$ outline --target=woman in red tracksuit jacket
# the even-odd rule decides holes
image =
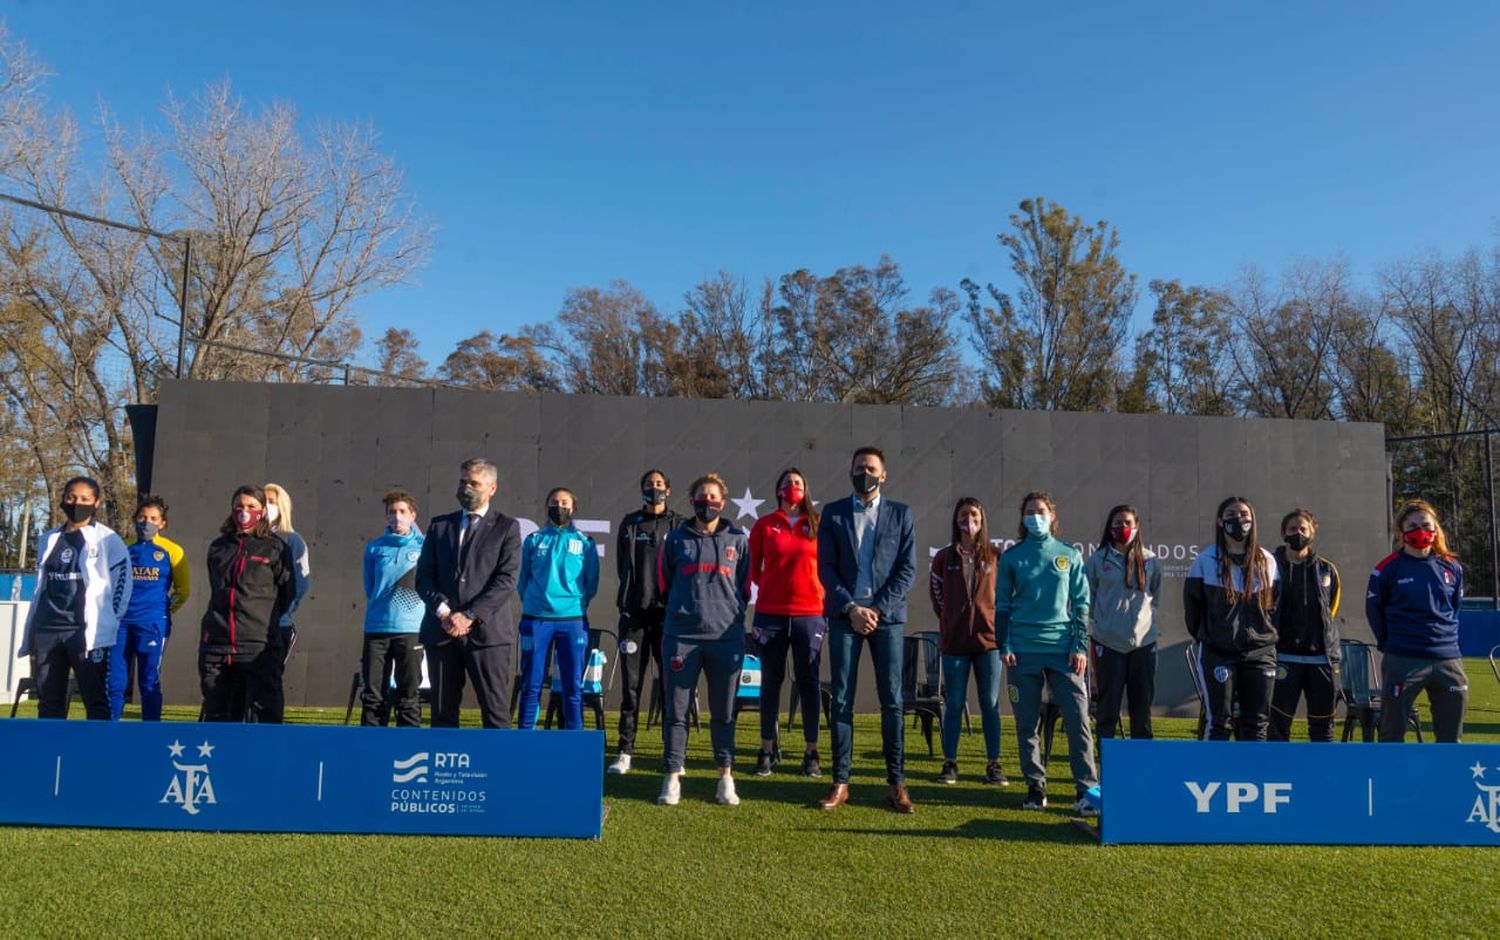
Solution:
[[[802,711],[805,747],[801,770],[806,777],[821,777],[818,747],[820,694],[819,673],[821,650],[828,626],[823,612],[824,594],[817,565],[817,531],[819,519],[803,474],[794,467],[782,471],[777,482],[778,509],[757,521],[750,532],[751,577],[758,590],[752,634],[761,647],[761,692],[760,717],[762,742],[755,773],[767,777],[780,760],[777,732],[781,688],[789,649],[792,655],[793,672]]]
[[[279,662],[283,652],[279,622],[294,593],[288,546],[274,534],[265,518],[266,496],[262,488],[246,485],[234,491],[230,514],[207,552],[209,603],[203,618],[199,654],[199,668],[203,699],[201,720],[210,722],[279,720],[273,715],[263,712],[260,704],[276,698],[272,685],[280,682]]]

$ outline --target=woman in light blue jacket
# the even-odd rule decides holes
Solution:
[[[576,501],[572,491],[558,486],[547,494],[547,525],[525,538],[517,590],[521,598],[523,615],[519,626],[523,677],[518,728],[534,728],[549,655],[555,643],[563,698],[563,728],[573,730],[582,729],[582,681],[587,658],[588,631],[587,608],[598,588],[599,558],[594,539],[580,532],[571,524]]]

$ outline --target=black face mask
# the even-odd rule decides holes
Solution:
[[[564,527],[568,525],[572,518],[572,510],[566,508],[553,506],[548,508],[548,517],[551,523],[558,527]]]
[[[667,495],[665,490],[647,489],[642,490],[642,496],[645,503],[652,506],[660,505],[666,503]]]
[[[1296,533],[1285,537],[1285,541],[1289,547],[1299,552],[1306,548],[1311,542],[1311,538],[1300,533]]]
[[[84,523],[93,517],[97,507],[92,504],[70,503],[62,503],[61,507],[66,518],[74,524]]]
[[[1224,532],[1231,538],[1240,542],[1246,541],[1250,536],[1252,529],[1252,521],[1243,519],[1225,520],[1222,524]]]
[[[693,504],[695,516],[701,523],[710,524],[719,518],[722,511],[722,504],[716,504],[703,500],[694,500]]]
[[[474,511],[483,505],[483,496],[479,488],[471,485],[461,485],[456,492],[456,497],[459,503],[465,510]]]
[[[880,480],[877,475],[866,473],[851,474],[851,481],[854,491],[861,496],[869,495],[877,490],[880,485]]]

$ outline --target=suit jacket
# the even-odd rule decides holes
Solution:
[[[470,612],[478,621],[466,638],[468,645],[482,647],[516,642],[515,592],[521,561],[519,523],[491,507],[468,536],[471,542],[462,571],[459,566],[459,540],[464,514],[461,510],[431,519],[415,572],[415,587],[426,606],[420,632],[424,645],[436,645],[454,640],[442,630],[436,611],[445,602],[452,612]]]
[[[915,580],[915,545],[913,517],[909,506],[882,495],[877,511],[874,556],[872,565],[873,599],[869,605],[879,612],[881,623],[907,623],[907,595]],[[844,619],[843,608],[852,601],[858,574],[853,518],[853,495],[831,502],[824,508],[818,530],[818,571],[825,593],[825,612],[828,617]]]

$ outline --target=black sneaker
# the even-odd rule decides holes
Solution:
[[[1003,787],[1008,786],[1009,781],[1000,764],[998,761],[992,761],[987,764],[985,775],[985,783]]]
[[[941,772],[938,778],[939,782],[950,785],[958,783],[958,767],[955,761],[945,760],[943,764]]]
[[[774,751],[763,749],[759,752],[754,772],[755,776],[765,777],[771,775],[775,767],[779,762],[779,755]]]
[[[1021,807],[1024,810],[1039,811],[1045,809],[1047,805],[1047,799],[1044,785],[1034,785],[1029,786],[1027,796]]]
[[[801,771],[804,776],[811,778],[818,778],[822,776],[819,755],[816,749],[805,754],[802,763]]]

